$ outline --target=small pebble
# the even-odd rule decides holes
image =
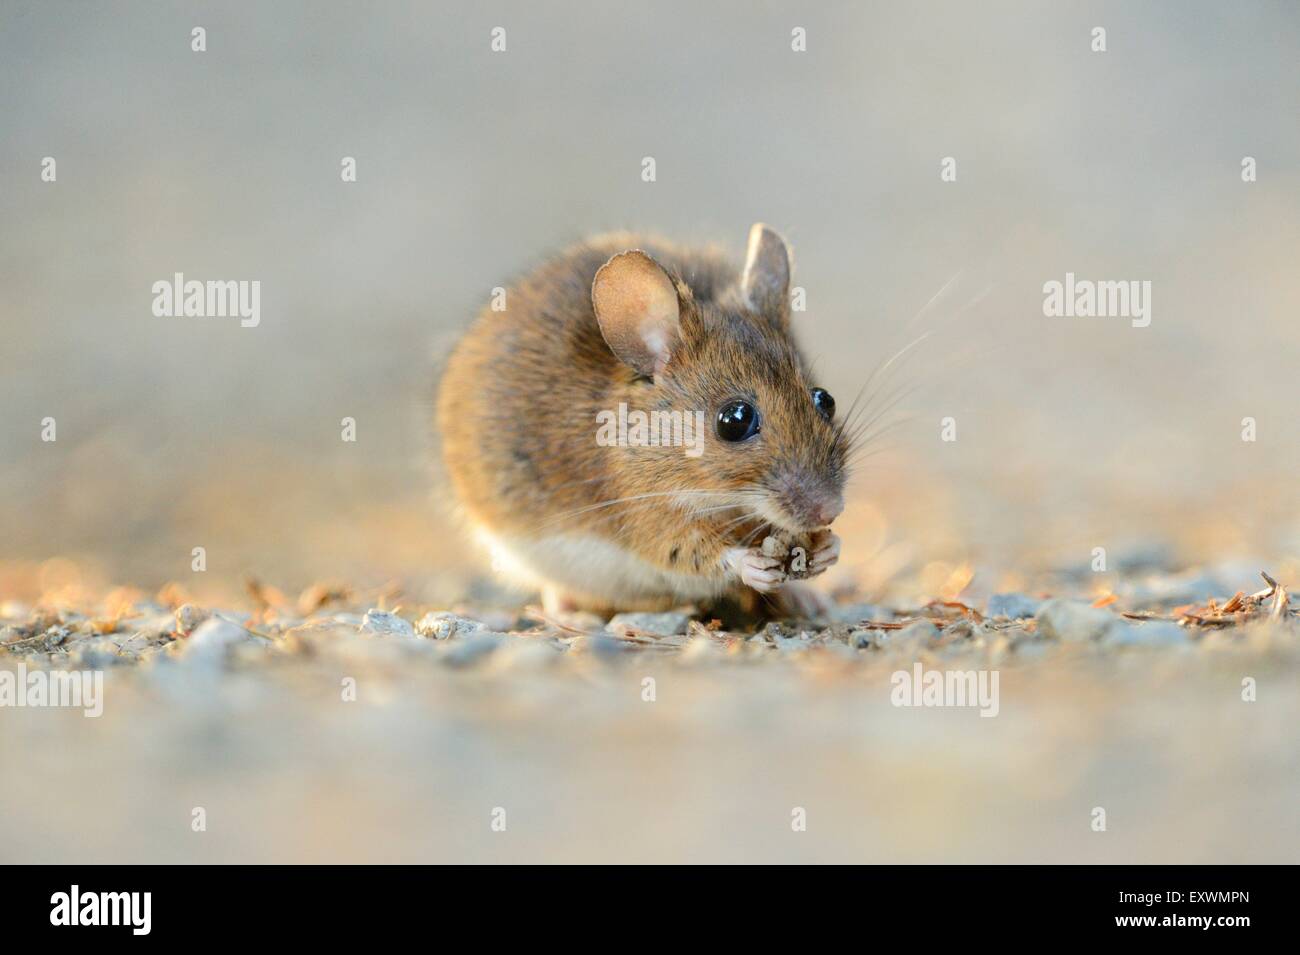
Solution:
[[[1082,642],[1100,640],[1114,628],[1123,626],[1122,620],[1108,610],[1092,607],[1088,603],[1061,598],[1054,598],[1045,602],[1036,615],[1039,635],[1068,642]]]
[[[188,664],[214,668],[223,666],[231,654],[244,645],[266,646],[269,642],[252,634],[236,624],[221,617],[213,616],[201,624],[184,642],[183,658]]]
[[[434,612],[425,614],[415,625],[415,633],[421,636],[439,640],[462,638],[488,630],[484,623],[448,612]]]
[[[403,618],[393,613],[377,609],[371,609],[365,613],[360,626],[360,631],[380,636],[415,637],[416,633],[411,624]]]
[[[67,646],[69,665],[75,668],[96,669],[103,669],[120,662],[129,662],[130,658],[120,658],[118,646],[112,640],[102,637],[81,640]]]
[[[596,633],[577,636],[569,645],[569,652],[577,654],[589,654],[604,659],[612,659],[620,657],[632,649],[630,645],[625,642],[601,633]]]
[[[638,631],[664,636],[685,635],[690,618],[686,613],[666,612],[664,613],[619,613],[611,619],[605,628],[610,632],[623,634]]]
[[[879,649],[883,644],[879,638],[885,631],[863,630],[852,630],[848,636],[848,645],[856,650],[873,649]]]
[[[182,636],[189,636],[198,626],[211,617],[210,611],[192,604],[186,603],[175,610],[175,631]]]

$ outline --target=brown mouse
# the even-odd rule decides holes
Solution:
[[[452,352],[440,386],[437,411],[446,469],[473,533],[491,552],[496,568],[519,584],[540,589],[548,608],[651,609],[736,595],[746,587],[770,597],[784,612],[811,613],[826,606],[825,598],[791,577],[814,576],[838,560],[839,540],[826,526],[842,511],[849,438],[835,420],[834,399],[814,382],[792,335],[789,293],[791,261],[786,243],[775,231],[758,223],[751,229],[744,267],[738,270],[719,252],[624,234],[599,237],[563,252],[507,289],[503,310],[484,309]],[[775,534],[798,558],[795,569],[762,542]]]

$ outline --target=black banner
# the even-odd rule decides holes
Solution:
[[[844,914],[859,921],[864,944],[872,944],[873,924],[883,933],[911,925],[928,941],[947,939],[1131,938],[1142,942],[1205,939],[1224,945],[1281,933],[1288,923],[1281,906],[1293,874],[1281,868],[1171,867],[1119,868],[1023,867],[864,867],[862,872],[773,877],[763,873],[702,876],[703,885],[680,873],[661,883],[652,906],[663,918],[675,904],[684,912],[704,895],[740,937],[775,920],[791,923],[845,904]],[[451,917],[467,912],[462,874],[448,887],[445,874],[410,871],[410,867],[86,867],[9,868],[15,884],[6,895],[6,933],[11,937],[33,935],[82,943],[113,939],[127,944],[202,939],[204,943],[274,938],[279,931],[297,941],[346,942],[402,937],[452,903]],[[470,905],[506,905],[516,926],[521,914],[555,915],[561,906],[569,919],[593,903],[592,889],[561,889],[569,880],[542,891],[498,890]],[[610,897],[645,914],[646,903],[630,885]],[[744,919],[744,908],[757,902],[759,919]],[[782,894],[789,905],[771,905]]]

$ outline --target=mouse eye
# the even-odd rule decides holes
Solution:
[[[827,391],[821,388],[814,388],[811,392],[814,404],[819,413],[827,420],[833,419],[835,410],[835,400]]]
[[[746,440],[759,432],[758,414],[756,409],[746,401],[736,400],[723,406],[717,415],[716,429],[718,436],[723,440],[729,442],[738,442]]]

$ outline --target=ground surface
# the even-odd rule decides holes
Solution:
[[[1294,861],[1300,848],[1295,809],[1300,776],[1294,730],[1300,718],[1300,619],[1284,587],[1257,578],[1205,600],[1214,575],[1150,571],[1124,580],[1101,603],[1016,594],[914,606],[840,604],[829,623],[773,624],[752,633],[729,632],[685,614],[597,619],[461,608],[459,614],[393,606],[395,595],[316,586],[295,598],[255,585],[244,610],[197,607],[175,587],[149,596],[122,589],[72,607],[0,602],[0,668],[104,669],[104,715],[35,707],[0,709],[0,852],[7,861],[835,860],[840,861]],[[912,673],[921,669],[997,673],[996,717],[977,708],[895,706],[896,672]],[[1093,831],[1097,808],[1105,810],[1106,830]]]

